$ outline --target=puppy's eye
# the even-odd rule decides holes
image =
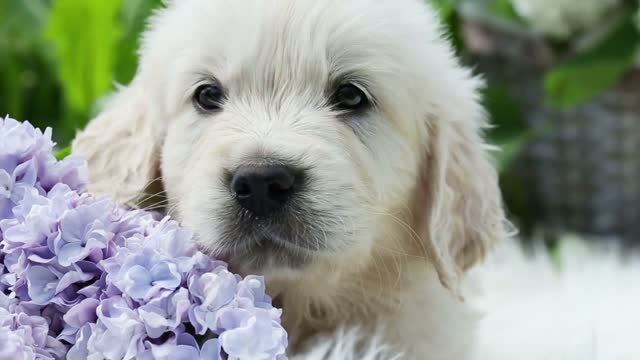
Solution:
[[[334,102],[336,107],[341,110],[354,111],[362,110],[369,106],[369,100],[365,92],[355,85],[351,84],[346,84],[339,87],[336,93]]]
[[[209,85],[202,85],[197,88],[194,95],[194,102],[201,110],[210,112],[220,110],[222,106],[225,99],[225,95],[223,90],[220,86],[213,85],[207,84]]]

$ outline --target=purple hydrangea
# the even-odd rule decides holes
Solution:
[[[63,358],[66,352],[66,348],[64,344],[51,336],[50,331],[49,324],[45,318],[38,316],[26,314],[21,307],[17,299],[12,299],[0,293],[0,359],[58,359]]]
[[[0,358],[23,359],[230,359],[286,359],[287,334],[281,325],[281,310],[273,308],[262,277],[250,276],[243,278],[230,272],[225,263],[211,259],[198,250],[191,233],[169,218],[159,219],[155,214],[123,208],[107,198],[97,198],[85,192],[87,170],[83,159],[72,156],[58,162],[52,153],[54,146],[49,128],[44,133],[29,124],[7,118],[0,121]]]

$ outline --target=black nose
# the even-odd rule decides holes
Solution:
[[[249,166],[238,169],[233,176],[231,182],[231,190],[239,204],[245,209],[260,217],[265,217],[274,213],[284,207],[294,190],[297,178],[294,170],[282,165],[266,165],[262,166]]]

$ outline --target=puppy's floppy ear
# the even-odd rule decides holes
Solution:
[[[111,98],[103,112],[89,123],[85,130],[78,134],[72,146],[74,153],[85,157],[88,161],[90,174],[90,191],[97,193],[104,193],[112,195],[117,201],[128,202],[136,199],[159,174],[160,142],[162,138],[150,115],[149,101],[142,86],[134,80],[131,86],[122,89]]]
[[[485,143],[482,132],[485,125],[485,114],[474,95],[455,108],[441,109],[445,114],[431,115],[428,120],[428,142],[424,170],[421,176],[419,213],[422,228],[421,234],[443,285],[455,291],[461,274],[485,256],[494,242],[501,240],[506,236],[507,222],[505,218],[497,172],[490,158],[491,147]]]

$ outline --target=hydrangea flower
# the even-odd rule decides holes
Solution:
[[[23,312],[16,299],[9,299],[5,294],[0,294],[0,359],[63,359],[66,352],[66,348],[61,342],[50,336],[48,323],[45,318],[37,316],[30,316]]]
[[[287,335],[280,322],[281,310],[273,308],[262,277],[250,276],[244,279],[228,270],[225,263],[213,260],[199,251],[191,233],[169,218],[159,219],[157,214],[125,209],[106,198],[96,198],[84,191],[88,173],[83,160],[73,156],[58,162],[52,154],[51,130],[42,131],[8,118],[0,121],[0,358],[27,359],[286,359]]]
[[[591,28],[592,26],[597,25],[606,14],[615,7],[621,4],[622,0],[582,0],[578,2],[574,0],[512,0],[514,8],[519,15],[529,23],[534,30],[548,36],[561,40],[567,39],[573,34],[578,31]]]
[[[69,211],[60,222],[60,232],[54,241],[54,252],[57,256],[60,265],[67,266],[91,256],[95,262],[102,259],[103,251],[107,246],[114,234],[108,230],[113,204],[107,200],[103,200],[94,203],[83,205]]]

